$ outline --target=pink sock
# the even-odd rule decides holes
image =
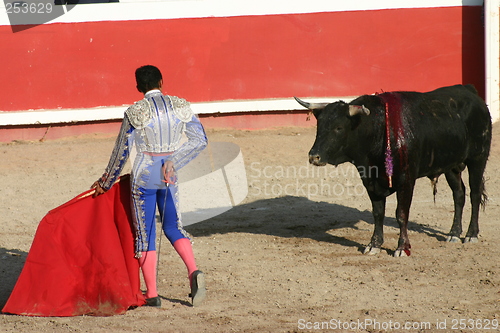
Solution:
[[[142,252],[142,256],[139,260],[139,263],[142,270],[143,275],[147,290],[145,296],[146,298],[150,298],[158,296],[157,287],[157,278],[156,274],[157,264],[157,255],[156,251],[149,251],[145,252]]]
[[[187,268],[190,282],[191,280],[191,276],[193,272],[197,270],[195,259],[190,240],[187,238],[181,238],[174,242],[173,246],[185,264]]]

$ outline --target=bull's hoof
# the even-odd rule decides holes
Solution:
[[[459,243],[461,242],[460,238],[456,236],[450,236],[452,235],[448,236],[446,241],[450,243]]]
[[[380,253],[381,249],[376,247],[373,247],[369,245],[364,250],[363,254],[368,255],[376,255]]]
[[[407,257],[411,255],[410,250],[406,249],[397,249],[394,254],[394,257]]]
[[[479,241],[478,242],[478,237],[465,237],[464,242],[465,243],[478,243]]]

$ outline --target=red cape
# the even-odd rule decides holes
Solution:
[[[34,316],[68,316],[87,315],[106,316],[123,313],[130,307],[143,305],[145,300],[140,289],[139,266],[138,260],[134,258],[134,237],[130,209],[130,181],[128,175],[122,177],[110,190],[96,198],[91,197],[92,190],[83,193],[61,206],[50,211],[40,222],[24,266],[16,284],[2,312],[14,314]]]

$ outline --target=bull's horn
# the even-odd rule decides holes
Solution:
[[[350,116],[354,116],[359,114],[364,115],[368,115],[370,114],[370,110],[363,105],[362,106],[356,105],[349,105],[349,114]]]
[[[293,98],[300,104],[306,108],[311,109],[309,110],[321,109],[325,108],[329,103],[312,103],[306,102],[296,97]]]

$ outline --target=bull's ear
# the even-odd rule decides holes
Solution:
[[[349,114],[350,116],[361,115],[368,115],[370,114],[370,110],[363,105],[359,106],[360,105],[349,105]]]

